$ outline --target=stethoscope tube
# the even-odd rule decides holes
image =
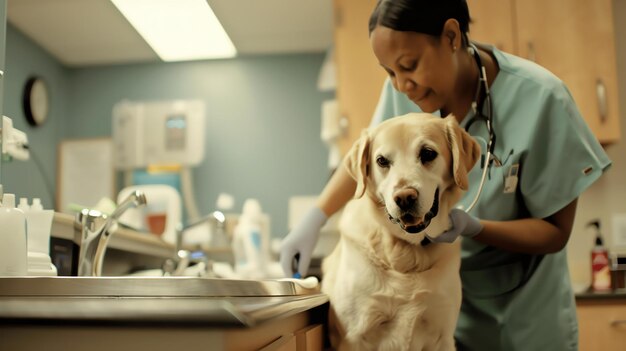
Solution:
[[[469,213],[475,206],[477,203],[479,199],[483,189],[484,184],[486,180],[487,173],[490,165],[489,161],[492,155],[490,151],[488,149],[482,172],[481,179],[478,190],[476,195],[469,206],[465,209],[464,210]]]
[[[479,70],[479,78],[475,101],[472,104],[472,108],[474,112],[474,116],[472,120],[470,120],[466,126],[466,130],[468,130],[470,126],[480,114],[483,107],[483,103],[486,102],[488,110],[488,116],[484,116],[487,127],[489,138],[487,145],[487,151],[482,170],[481,178],[477,192],[474,198],[470,204],[465,210],[468,213],[475,207],[481,195],[492,160],[494,158],[493,153],[495,146],[495,133],[493,132],[492,119],[493,114],[490,93],[487,78],[486,69],[482,62],[479,55],[478,48],[472,43],[470,43],[469,53],[473,55]],[[484,94],[481,104],[478,103],[481,88],[484,89]]]

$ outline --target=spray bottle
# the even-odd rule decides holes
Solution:
[[[595,245],[591,253],[591,269],[592,277],[591,288],[595,291],[603,291],[610,290],[611,286],[611,277],[609,263],[609,256],[607,248],[604,245],[600,229],[600,223],[598,219],[590,221],[587,225],[587,227],[593,227],[595,231]]]

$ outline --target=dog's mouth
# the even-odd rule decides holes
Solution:
[[[429,225],[432,219],[438,214],[439,200],[439,188],[437,188],[434,195],[433,203],[429,211],[424,215],[423,220],[415,223],[417,218],[414,214],[409,212],[405,212],[401,214],[400,218],[394,218],[391,214],[387,213],[390,221],[398,225],[405,231],[412,234],[416,234],[421,232],[426,229]]]

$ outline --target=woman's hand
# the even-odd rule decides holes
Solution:
[[[283,241],[281,245],[280,262],[286,277],[305,277],[307,273],[315,246],[318,240],[320,230],[326,222],[328,218],[322,210],[315,206],[309,210]],[[293,271],[293,262],[298,254],[297,271]]]
[[[449,218],[452,226],[445,232],[435,238],[429,238],[431,241],[441,243],[453,243],[459,236],[468,237],[474,237],[482,231],[483,227],[479,220],[463,210],[457,209],[453,209],[450,211]]]

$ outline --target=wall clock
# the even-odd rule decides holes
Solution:
[[[49,97],[47,85],[42,78],[35,76],[28,79],[24,88],[23,95],[23,107],[26,119],[31,126],[40,126],[46,121],[49,111]]]

